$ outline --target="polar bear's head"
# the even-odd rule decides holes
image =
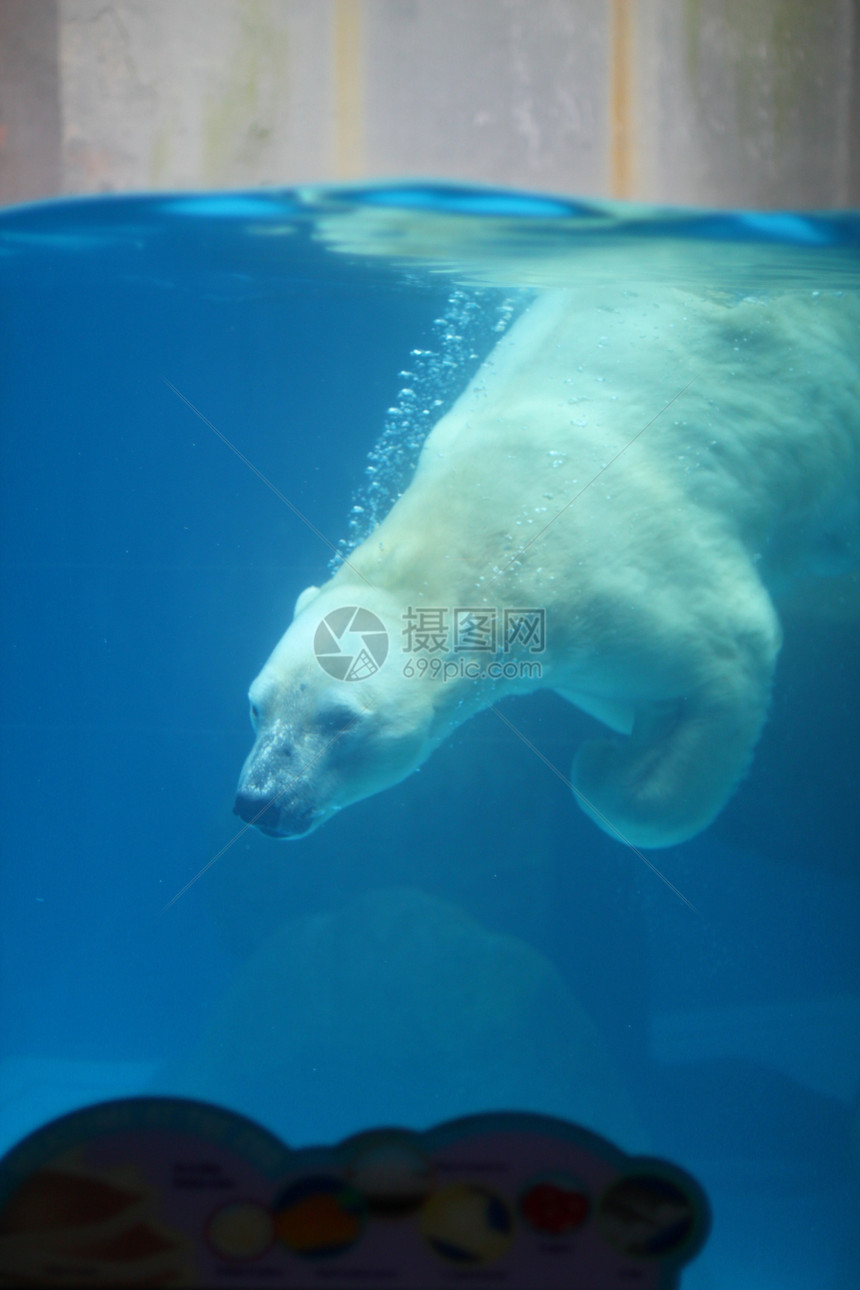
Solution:
[[[401,606],[379,590],[335,580],[322,589],[308,588],[297,601],[294,620],[248,691],[256,741],[242,769],[234,810],[240,817],[274,838],[295,838],[308,834],[341,808],[395,784],[412,772],[439,741],[438,689],[403,676]]]

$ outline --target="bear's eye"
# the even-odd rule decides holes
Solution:
[[[318,719],[321,728],[334,734],[340,731],[345,731],[356,723],[361,715],[359,711],[345,704],[336,704],[321,710]]]

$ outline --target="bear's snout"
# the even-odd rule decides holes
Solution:
[[[261,732],[241,772],[234,803],[234,813],[247,824],[252,825],[270,837],[283,839],[303,836],[319,823],[317,805],[300,771],[292,770],[297,757],[295,741],[282,726],[269,731]],[[308,758],[312,764],[316,759],[308,752]]]
[[[282,796],[253,790],[250,786],[241,787],[236,795],[233,810],[246,824],[252,825],[268,836],[279,839],[284,839],[300,837],[311,831],[316,823],[314,812],[309,806],[293,799],[283,800]]]
[[[280,814],[276,801],[268,800],[265,795],[240,791],[236,797],[233,810],[244,822],[254,825],[267,834],[275,836],[280,836]]]

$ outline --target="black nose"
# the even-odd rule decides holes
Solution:
[[[276,831],[279,823],[279,811],[276,803],[261,795],[239,792],[235,800],[233,811],[244,821],[255,825],[265,831]]]

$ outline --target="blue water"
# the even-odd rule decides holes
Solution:
[[[714,1206],[713,1236],[684,1285],[759,1290],[852,1286],[860,1076],[860,752],[857,741],[860,599],[856,578],[833,580],[811,611],[789,611],[772,712],[750,774],[716,822],[696,839],[652,856],[695,911],[628,849],[596,830],[558,779],[489,712],[473,719],[402,785],[347,809],[307,839],[283,844],[243,831],[230,811],[239,769],[251,743],[245,694],[306,585],[324,580],[415,348],[438,354],[453,290],[487,316],[522,307],[541,286],[612,276],[619,246],[667,281],[684,262],[688,280],[741,293],[764,288],[859,289],[860,223],[856,217],[683,215],[469,190],[402,189],[339,193],[104,199],[19,208],[0,214],[3,608],[2,936],[0,1150],[54,1115],[99,1098],[153,1089],[213,1098],[261,1121],[295,1144],[326,1140],[384,1121],[418,1125],[500,1106],[549,1111],[595,1127],[625,1148],[667,1156],[699,1178]],[[594,722],[546,692],[504,706],[521,732],[563,771]],[[452,398],[491,348],[493,330],[478,324],[459,347],[441,401]]]

